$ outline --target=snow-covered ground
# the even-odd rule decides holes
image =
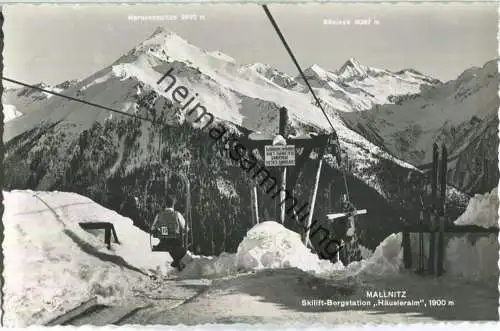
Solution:
[[[498,214],[499,208],[498,187],[483,195],[477,194],[470,200],[466,210],[455,222],[456,225],[475,225],[486,228],[494,227],[499,228],[499,219]]]
[[[131,220],[99,205],[90,199],[74,193],[60,192],[37,192],[27,191],[4,192],[5,212],[3,218],[5,229],[5,240],[3,245],[5,257],[6,324],[19,326],[38,323],[56,315],[94,296],[98,296],[102,302],[112,302],[131,294],[135,290],[148,287],[151,281],[149,275],[168,276],[175,271],[169,266],[171,259],[168,253],[151,252],[149,235],[135,227]],[[266,268],[295,267],[324,274],[342,268],[320,260],[303,246],[298,235],[275,222],[265,222],[251,230],[241,244],[236,254],[225,253],[218,257],[201,257],[190,254],[185,258],[192,261],[179,276],[183,278],[203,278],[226,275]],[[80,227],[79,222],[111,222],[116,230],[120,244],[113,244],[109,251],[104,242],[104,231],[86,231]]]
[[[499,250],[498,233],[484,232],[474,233],[445,233],[444,278],[451,279],[460,279],[468,281],[481,281],[492,280],[497,281],[499,276]],[[485,228],[498,228],[498,215],[499,203],[497,193],[499,188],[495,188],[490,192],[482,195],[478,194],[471,198],[465,211],[462,215],[455,220],[455,225],[462,226],[468,226],[473,225]],[[416,234],[412,236],[412,244],[413,260],[417,261],[418,243],[418,237]],[[429,255],[430,234],[423,234],[424,250],[424,255],[427,259]]]
[[[9,121],[20,116],[22,116],[22,113],[16,109],[17,108],[13,105],[5,104],[3,106],[4,119],[3,121],[4,123]]]
[[[353,263],[345,267],[340,263],[333,264],[326,260],[321,259],[303,244],[299,234],[286,228],[280,223],[273,221],[265,221],[251,228],[239,245],[236,253],[223,253],[217,257],[198,256],[190,253],[183,259],[187,266],[178,276],[182,278],[209,278],[233,275],[268,269],[278,269],[295,268],[316,276],[330,278],[344,278],[359,275],[375,275],[380,276],[397,273],[402,264],[401,234],[394,234],[385,239],[374,252],[365,252],[366,260]]]
[[[498,278],[500,265],[499,264],[499,247],[498,236],[494,234],[487,235],[482,233],[480,236],[467,236],[455,237],[450,239],[446,248],[445,258],[445,269],[449,275],[463,277],[469,279],[477,279]],[[486,228],[498,227],[499,218],[498,215],[499,206],[498,193],[498,187],[483,195],[477,194],[470,200],[466,210],[455,222],[456,225],[474,225]]]
[[[138,286],[148,280],[149,269],[158,269],[168,273],[169,255],[151,254],[148,235],[133,226],[132,221],[100,206],[91,200],[74,193],[50,192],[13,191],[4,193],[5,212],[3,217],[5,238],[3,246],[5,255],[5,293],[6,324],[20,326],[42,321],[96,295],[103,300],[114,300],[127,295],[133,286]],[[82,229],[77,223],[88,221],[110,222],[114,224],[121,245],[113,245],[112,251],[107,250],[104,240],[104,232],[92,234]]]
[[[457,79],[432,87],[423,87],[419,94],[409,95],[400,97],[405,101],[380,105],[366,112],[342,113],[343,118],[347,120],[352,127],[358,127],[383,144],[393,155],[414,165],[426,164],[432,162],[432,146],[434,142],[447,145],[449,156],[462,152],[475,139],[480,139],[485,125],[497,117],[498,107],[498,60],[490,60],[480,68],[475,67],[465,70]]]
[[[316,254],[311,253],[311,251],[304,246],[298,233],[286,229],[282,224],[272,221],[266,221],[257,225],[247,232],[246,236],[240,244],[238,248],[237,257],[237,263],[238,267],[244,270],[253,270],[283,268],[297,268],[307,271],[322,273],[326,273],[341,270],[343,269],[341,263],[333,264],[326,260],[320,260]]]
[[[23,87],[21,88],[9,88],[4,90],[2,96],[4,119],[4,123],[8,122],[21,116],[35,111],[49,99],[55,95],[32,88]],[[77,81],[66,81],[57,85],[53,86],[48,85],[42,82],[34,85],[39,88],[59,93],[72,86]]]
[[[468,280],[486,280],[491,279],[497,281],[499,276],[499,248],[498,237],[495,233],[479,237],[469,236],[456,237],[449,240],[445,250],[445,255],[444,268],[446,272],[446,276],[452,278],[462,278]]]
[[[241,275],[264,269],[295,269],[320,278],[341,281],[358,276],[378,277],[399,275],[402,263],[401,234],[392,234],[381,243],[373,253],[365,252],[367,259],[344,266],[321,260],[303,245],[298,234],[285,228],[279,223],[270,221],[261,223],[250,229],[234,254],[224,253],[218,257],[197,256],[190,253],[185,257],[187,268],[179,273],[170,267],[171,258],[167,253],[151,252],[149,235],[134,227],[131,220],[99,205],[90,199],[74,193],[21,191],[4,192],[5,212],[3,218],[5,229],[5,238],[3,246],[5,254],[5,294],[6,324],[12,326],[23,326],[42,322],[60,314],[91,297],[97,296],[102,303],[111,303],[132,297],[139,292],[147,292],[152,286],[151,274],[163,279],[199,279]],[[116,230],[120,244],[113,243],[109,250],[104,243],[103,233],[85,231],[80,227],[79,222],[111,222]],[[452,259],[453,267],[465,269],[477,268],[477,264]],[[494,265],[492,261],[479,250],[475,252],[480,264]],[[464,258],[463,251],[457,258]]]

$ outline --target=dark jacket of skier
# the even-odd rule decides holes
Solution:
[[[182,214],[174,209],[174,205],[175,201],[171,197],[167,197],[166,202],[166,208],[157,214],[151,226],[151,233],[161,241],[156,247],[160,250],[169,252],[173,260],[172,266],[182,270],[184,266],[181,260],[185,255],[187,251],[185,247],[183,246],[184,240],[183,240],[189,230],[188,226]]]

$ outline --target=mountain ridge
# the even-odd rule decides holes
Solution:
[[[378,105],[369,111],[361,113],[341,114],[349,127],[363,134],[367,138],[397,157],[418,167],[428,165],[432,158],[430,147],[434,142],[448,146],[450,157],[454,157],[468,149],[472,143],[483,153],[474,155],[469,152],[469,158],[461,158],[462,165],[450,163],[453,181],[456,185],[470,193],[485,192],[492,189],[496,178],[498,178],[498,171],[492,169],[497,159],[495,149],[498,144],[498,137],[494,130],[485,128],[498,126],[498,108],[500,103],[497,95],[499,79],[497,59],[486,62],[483,66],[468,68],[455,79],[434,87],[424,89],[421,93],[396,98],[394,104]],[[492,173],[491,182],[487,184],[476,185],[459,179],[464,169],[474,170],[473,174],[479,178],[470,180],[481,182],[482,168],[471,163],[484,163],[477,159],[487,159]]]
[[[63,93],[144,117],[163,117],[169,120],[162,128],[149,123],[96,109],[89,110],[87,106],[60,98],[51,98],[39,101],[37,110],[6,124],[6,187],[73,191],[87,196],[116,210],[131,195],[145,197],[140,207],[143,219],[148,219],[164,202],[166,173],[186,173],[196,188],[192,197],[201,211],[196,212],[198,251],[213,255],[232,246],[251,221],[247,192],[250,188],[248,180],[212,142],[207,136],[184,119],[174,117],[180,107],[164,89],[175,79],[175,86],[184,86],[220,121],[234,125],[238,134],[243,134],[239,127],[265,134],[276,134],[279,126],[279,109],[283,106],[288,109],[290,120],[288,128],[294,134],[314,132],[328,133],[330,128],[322,112],[312,104],[308,94],[284,87],[254,70],[264,69],[264,73],[272,78],[276,72],[267,68],[238,66],[232,58],[221,53],[204,51],[163,31],[156,31],[151,38],[133,48],[110,65],[90,75]],[[364,78],[362,88],[355,79],[343,85],[328,85],[328,89],[317,89],[338,135],[344,154],[342,167],[350,166],[346,176],[352,198],[359,206],[370,210],[370,220],[362,225],[359,234],[367,247],[373,247],[382,237],[401,228],[400,216],[415,223],[420,202],[415,198],[420,190],[406,186],[408,176],[418,177],[419,186],[425,181],[424,174],[412,165],[394,157],[346,125],[341,107],[348,111],[368,109],[376,102],[387,102],[386,92],[364,101],[365,96],[399,80],[393,76]],[[333,162],[326,162],[322,175],[315,214],[319,219],[328,212],[340,208],[336,197],[343,193],[343,172]],[[313,160],[306,162],[303,174],[298,180],[297,197],[307,202],[317,164]],[[451,187],[448,191],[450,218],[459,215],[466,205],[466,195]],[[391,92],[420,91],[423,81],[411,78]],[[277,203],[261,198],[259,209],[274,215]],[[237,197],[221,193],[217,183],[224,179],[232,183],[227,190],[240,193]],[[158,86],[157,81],[173,67],[173,76]],[[331,91],[344,94],[344,99],[336,100]],[[140,107],[140,100],[148,99],[149,107]],[[170,186],[175,195],[182,191]],[[240,208],[220,208],[220,206],[240,206]]]

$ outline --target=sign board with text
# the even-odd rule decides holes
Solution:
[[[277,145],[265,145],[265,167],[290,166],[295,166],[295,145],[287,145],[283,146]]]

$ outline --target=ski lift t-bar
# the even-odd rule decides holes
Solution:
[[[263,8],[266,14],[278,35],[284,46],[292,59],[300,74],[302,78],[308,87],[316,102],[318,106],[322,111],[331,127],[332,131],[336,134],[334,127],[324,109],[322,105],[308,81],[305,75],[297,61],[293,53],[287,43],[278,26],[269,10],[266,5],[262,5]]]

